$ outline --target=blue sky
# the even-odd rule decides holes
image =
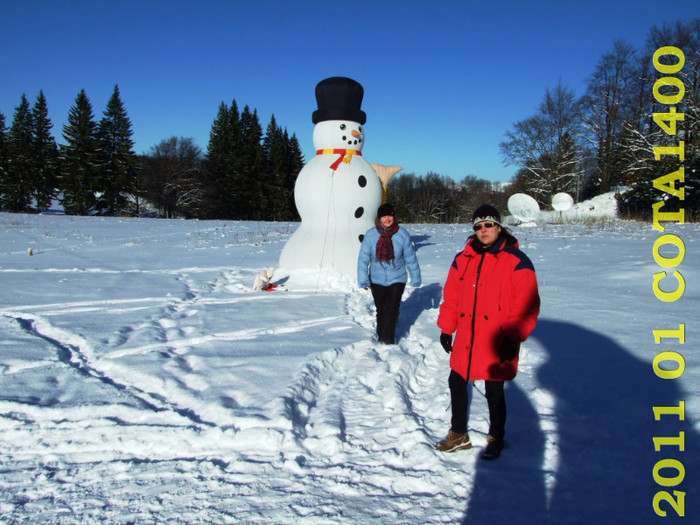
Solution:
[[[214,1],[0,0],[0,109],[9,128],[23,92],[33,106],[40,89],[47,99],[57,141],[63,143],[62,128],[80,90],[84,88],[99,121],[116,83],[133,126],[136,153],[143,153],[170,136],[191,137],[206,152],[210,129],[221,101],[257,109],[263,129],[274,114],[278,124],[297,136],[307,161],[313,154],[311,113],[316,109],[315,84],[330,76],[349,76],[362,84],[365,92],[362,108],[367,114],[364,156],[370,162],[403,166],[404,172],[422,175],[430,171],[460,180],[467,174],[495,181],[510,181],[517,168],[504,165],[498,146],[513,123],[534,113],[546,90],[561,82],[580,95],[600,56],[611,50],[616,38],[641,48],[651,26],[700,17],[700,5],[694,1],[622,0],[557,1],[376,0],[372,2],[296,1]]]

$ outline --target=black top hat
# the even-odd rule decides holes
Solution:
[[[359,123],[363,125],[366,121],[366,113],[360,109],[364,91],[362,86],[354,80],[346,77],[330,77],[318,83],[315,92],[318,108],[312,115],[312,122],[316,124],[323,121],[332,120],[347,120]]]

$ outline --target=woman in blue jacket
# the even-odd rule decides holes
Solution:
[[[400,226],[395,217],[395,212],[392,204],[383,204],[378,209],[375,227],[367,231],[362,242],[358,259],[358,283],[361,288],[371,288],[376,310],[378,341],[387,344],[394,344],[396,325],[398,320],[401,298],[407,282],[407,269],[410,276],[412,285],[418,288],[421,284],[421,274],[417,258],[408,232]]]

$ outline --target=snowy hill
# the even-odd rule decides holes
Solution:
[[[396,345],[382,346],[373,341],[374,317],[371,295],[349,280],[311,270],[291,274],[278,268],[275,292],[252,292],[255,275],[264,267],[273,266],[296,224],[73,217],[0,214],[0,523],[409,523],[658,523],[652,503],[657,491],[685,491],[684,510],[690,523],[699,515],[700,359],[697,346],[700,270],[699,225],[668,226],[685,242],[685,257],[679,269],[688,286],[681,300],[665,304],[652,291],[653,274],[662,270],[651,254],[659,234],[650,225],[616,220],[554,224],[554,219],[512,231],[536,266],[543,304],[539,325],[522,349],[521,370],[506,390],[508,402],[507,448],[496,463],[477,459],[489,425],[482,383],[473,385],[469,431],[476,448],[449,455],[432,447],[449,429],[448,359],[438,343],[437,312],[447,268],[471,231],[467,225],[409,225],[423,273],[423,287],[406,289]],[[685,370],[679,379],[659,379],[652,366],[660,351],[677,351],[685,358]],[[686,344],[667,338],[655,345],[653,329],[675,329],[685,323]],[[685,402],[683,421],[668,411],[655,420],[653,406],[676,407]],[[655,451],[654,438],[679,435],[683,431],[685,451],[667,441]],[[606,203],[590,203],[574,213],[594,215]],[[669,503],[660,503],[670,520],[674,513]]]

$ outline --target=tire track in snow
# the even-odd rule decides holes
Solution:
[[[190,347],[213,342],[230,342],[239,340],[254,339],[264,335],[284,334],[302,331],[308,328],[331,324],[343,319],[345,316],[333,316],[305,321],[296,321],[272,328],[253,328],[203,335],[199,335],[174,339],[170,338],[163,341],[132,347],[121,348],[105,353],[104,357],[108,359],[117,359],[125,356],[145,353],[162,350],[169,350],[178,353]]]
[[[185,354],[190,347],[204,344],[256,339],[261,336],[293,333],[320,326],[333,324],[347,317],[342,315],[311,319],[307,321],[292,321],[284,325],[204,334],[194,333],[191,327],[183,325],[182,320],[195,314],[199,306],[215,304],[225,305],[249,301],[273,301],[274,297],[268,294],[239,293],[235,298],[210,296],[219,292],[226,294],[239,279],[237,273],[230,270],[222,270],[210,281],[201,283],[181,273],[177,279],[185,285],[177,296],[87,301],[33,305],[28,308],[49,315],[75,314],[79,311],[102,311],[106,316],[115,313],[115,306],[155,309],[159,312],[137,325],[126,325],[118,330],[119,337],[113,342],[117,347],[111,351],[101,348],[97,357],[93,343],[79,335],[57,327],[42,316],[16,309],[0,311],[0,314],[15,320],[27,334],[45,341],[55,350],[59,362],[70,367],[83,377],[89,377],[134,399],[145,409],[156,412],[169,410],[186,418],[194,425],[212,427],[222,423],[228,425],[233,424],[229,408],[220,405],[203,407],[200,398],[185,385],[177,385],[178,376],[166,383],[153,379],[134,370],[124,369],[116,361],[127,356],[157,351],[162,354]],[[155,327],[160,333],[155,342],[129,347],[129,339],[143,328]],[[210,412],[207,418],[201,416],[195,406]],[[304,300],[306,294],[296,294],[287,297]],[[187,359],[177,357],[176,362],[187,365]],[[158,391],[154,390],[154,384],[158,385]]]
[[[213,306],[226,306],[249,302],[267,301],[274,302],[277,298],[268,294],[249,293],[239,282],[241,276],[239,272],[224,268],[216,274],[214,278],[201,285],[198,280],[189,276],[189,270],[176,275],[176,279],[183,287],[179,297],[166,297],[158,312],[143,323],[144,327],[154,329],[158,334],[154,343],[134,346],[129,346],[129,338],[137,332],[133,326],[125,326],[119,331],[122,335],[116,349],[106,353],[105,357],[113,359],[153,351],[170,351],[177,354],[184,352],[187,348],[211,342],[229,342],[240,340],[253,339],[262,335],[292,333],[310,327],[323,325],[338,320],[342,316],[333,316],[306,322],[293,323],[275,329],[255,328],[226,332],[201,334],[197,325],[184,325],[183,320],[195,317],[202,307]],[[307,295],[288,295],[288,299],[304,299]],[[226,295],[222,297],[214,295],[220,293]]]
[[[80,336],[53,326],[47,321],[39,317],[28,315],[17,315],[11,316],[6,313],[1,314],[7,317],[13,317],[27,334],[37,337],[45,341],[56,350],[59,361],[72,368],[79,374],[85,377],[93,378],[123,393],[136,400],[143,408],[156,412],[171,411],[176,413],[197,425],[216,426],[216,422],[204,421],[194,410],[171,403],[163,396],[156,393],[143,390],[133,384],[120,382],[97,368],[91,364],[91,355],[90,344]]]

